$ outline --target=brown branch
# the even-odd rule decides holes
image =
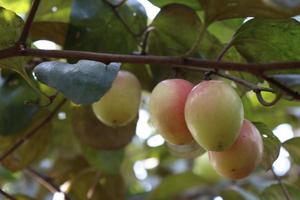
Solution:
[[[191,68],[195,69],[199,68],[199,70],[204,69],[208,70],[211,69],[219,69],[235,71],[247,72],[262,76],[262,78],[266,77],[261,74],[264,72],[276,70],[300,69],[300,61],[281,62],[259,63],[247,63],[225,62],[221,62],[210,60],[205,60],[197,58],[184,58],[176,56],[166,56],[144,55],[131,55],[121,54],[99,53],[84,51],[60,50],[50,50],[34,49],[28,48],[21,52],[15,47],[11,47],[0,51],[0,59],[2,59],[19,56],[34,56],[42,58],[54,58],[77,59],[82,59],[93,60],[107,63],[112,62],[117,62],[137,64],[150,64],[171,65],[175,65],[180,68],[192,69]],[[269,77],[267,79],[271,80]]]
[[[10,155],[16,150],[25,142],[37,133],[37,131],[41,128],[52,119],[59,110],[64,104],[67,100],[68,99],[63,99],[55,108],[45,119],[40,122],[42,123],[39,124],[33,129],[27,133],[24,137],[20,139],[15,143],[6,151],[0,156],[0,162],[1,162]]]
[[[7,49],[0,50],[0,59],[4,59],[12,57],[18,56],[20,55],[19,48],[19,46],[18,48],[15,44],[15,46],[7,48]]]
[[[271,170],[275,178],[278,182],[284,196],[285,196],[286,200],[292,200],[289,194],[289,193],[286,188],[282,182],[280,177],[278,176],[277,175],[274,170],[272,166]]]
[[[30,29],[34,19],[36,13],[40,3],[40,0],[34,0],[30,11],[24,26],[23,29],[23,30],[17,43],[18,45],[22,45],[19,47],[23,48],[24,47],[25,49],[25,44],[29,34]]]
[[[216,69],[220,69],[227,70],[248,72],[253,73],[262,73],[265,71],[279,70],[294,69],[300,69],[300,61],[288,62],[259,63],[247,63],[225,62],[220,62],[209,60],[204,60],[196,58],[183,58],[175,56],[165,56],[143,55],[129,55],[119,54],[99,53],[84,51],[60,50],[53,50],[31,49],[29,48],[24,51],[23,56],[35,56],[45,58],[55,58],[78,59],[85,59],[106,62],[117,62],[137,64],[150,64],[171,65],[175,65],[188,69],[192,66],[197,68]]]
[[[25,172],[42,185],[46,188],[52,193],[59,192],[64,194],[66,200],[71,200],[71,198],[65,193],[60,190],[61,189],[50,180],[52,179],[36,171],[30,167],[27,167],[25,170]]]
[[[60,50],[46,50],[26,48],[21,53],[16,47],[12,47],[0,51],[0,59],[8,58],[16,56],[34,56],[44,58],[55,58],[78,59],[83,59],[99,61],[106,63],[113,62],[117,62],[139,64],[158,64],[163,66],[167,66],[174,65],[179,68],[207,71],[213,71],[209,69],[220,70],[218,69],[237,71],[248,72],[261,77],[279,88],[292,97],[296,100],[300,100],[300,94],[275,80],[263,74],[267,71],[277,70],[300,69],[300,61],[283,62],[263,63],[247,63],[225,62],[197,59],[199,58],[185,58],[174,56],[164,56],[142,55],[108,54],[110,53],[99,53],[84,51]]]
[[[10,200],[18,200],[9,194],[5,192],[0,188],[0,194],[1,194],[5,197]]]

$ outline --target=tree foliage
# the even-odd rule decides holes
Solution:
[[[149,0],[160,9],[154,19],[149,17],[143,4],[137,0],[32,0],[0,0],[0,164],[0,193],[9,199],[48,199],[63,192],[66,199],[83,200],[98,200],[147,199],[151,200],[212,199],[220,195],[223,199],[300,199],[300,142],[299,138],[300,62],[300,7],[300,1],[270,0]],[[165,144],[149,119],[148,104],[150,92],[160,81],[171,78],[181,78],[196,84],[205,79],[221,79],[231,85],[241,97],[246,118],[252,121],[260,132],[264,143],[263,160],[255,172],[245,179],[233,182],[218,175],[212,168],[204,151],[194,144],[185,146]],[[140,80],[143,91],[139,115],[128,125],[121,127],[109,127],[98,120],[92,111],[91,104],[99,100],[110,88],[120,69],[130,71]],[[275,161],[282,152],[287,153],[291,168],[280,177],[276,173]],[[285,141],[279,140],[274,133],[282,124],[292,128],[294,136]],[[37,41],[46,40],[55,43],[55,50],[41,50]],[[278,134],[285,135],[286,129]]]

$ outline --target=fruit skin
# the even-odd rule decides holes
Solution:
[[[94,113],[98,119],[106,125],[113,127],[124,126],[128,124],[136,118],[138,111],[140,103],[141,95],[141,86],[139,80],[132,73],[125,71],[120,70],[110,89],[98,102],[92,104],[92,108]]]
[[[249,120],[244,120],[242,128],[238,138],[232,146],[226,151],[220,152],[209,151],[209,157],[210,161],[217,172],[221,175],[228,178],[233,179],[240,179],[244,178],[250,174],[257,166],[261,162],[263,154],[263,141],[261,136],[259,132],[253,124]]]
[[[224,151],[232,145],[238,136],[244,117],[244,112],[242,103],[240,98],[233,88],[224,82],[219,80],[210,80],[208,81],[204,81],[195,86],[188,96],[185,107],[185,119],[188,127],[194,138],[204,149],[214,151]]]
[[[179,145],[188,144],[192,142],[193,140],[192,136],[186,125],[184,117],[184,108],[187,97],[193,87],[193,84],[185,80],[179,79],[169,79],[161,82],[154,88],[150,97],[150,101],[149,108],[151,119],[154,125],[161,135],[165,138],[168,143]]]

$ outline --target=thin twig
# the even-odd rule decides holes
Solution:
[[[139,55],[145,55],[147,54],[146,49],[147,49],[149,36],[150,34],[155,28],[150,26],[151,27],[148,27],[145,31],[143,39],[141,45],[141,51]]]
[[[55,108],[52,112],[33,129],[27,133],[24,137],[20,139],[15,143],[6,151],[2,154],[0,158],[0,162],[2,161],[10,155],[16,150],[25,142],[37,133],[37,131],[50,121],[64,104],[67,100],[68,99],[63,99]]]
[[[228,51],[232,46],[233,40],[233,38],[232,38],[229,43],[226,44],[219,55],[218,56],[216,60],[216,61],[220,62]]]
[[[1,194],[5,197],[10,200],[18,200],[9,194],[5,192],[0,188],[0,194]]]
[[[71,198],[65,193],[61,191],[59,187],[52,182],[50,178],[36,171],[30,167],[27,167],[25,170],[25,172],[42,185],[46,188],[52,193],[57,193],[55,192],[63,193],[65,197],[66,200],[71,200]]]
[[[289,194],[289,193],[286,188],[282,182],[280,177],[278,176],[277,175],[274,170],[272,166],[271,170],[275,178],[278,182],[284,196],[285,196],[286,200],[291,200],[291,198]]]
[[[28,37],[30,29],[34,19],[36,13],[40,3],[40,0],[34,0],[30,11],[24,26],[23,29],[23,30],[17,43],[19,45],[23,45],[23,47],[25,47],[26,41]]]
[[[257,85],[240,78],[227,74],[219,72],[211,72],[216,75],[233,81],[249,89],[255,91],[253,92],[263,91],[273,93],[275,93],[275,91],[271,88],[262,87],[258,86]]]

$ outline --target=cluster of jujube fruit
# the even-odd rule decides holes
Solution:
[[[248,176],[257,166],[262,159],[263,149],[263,142],[260,134],[254,125],[249,121],[244,118],[244,112],[242,103],[240,98],[233,88],[226,83],[220,80],[210,80],[204,81],[195,86],[191,83],[185,80],[179,79],[169,79],[161,82],[154,88],[150,97],[150,103],[149,108],[152,122],[155,127],[168,143],[179,147],[183,145],[187,145],[198,143],[200,148],[208,151],[210,161],[217,172],[225,177],[232,179],[239,179]],[[126,125],[135,119],[137,115],[139,107],[141,95],[141,86],[138,79],[131,72],[120,71],[113,83],[111,88],[99,102],[94,103],[92,107],[95,114],[99,120],[108,126],[117,127]]]
[[[185,80],[177,79],[171,79],[160,82],[153,90],[150,99],[150,114],[154,125],[164,138],[170,143],[180,145],[187,145],[191,143],[195,140],[202,148],[208,151],[210,161],[217,172],[225,177],[232,179],[239,179],[248,176],[256,167],[262,159],[263,149],[263,142],[260,134],[254,125],[249,121],[244,118],[244,112],[242,103],[240,98],[233,88],[226,83],[220,80],[214,80],[204,81],[195,86],[191,83]]]

